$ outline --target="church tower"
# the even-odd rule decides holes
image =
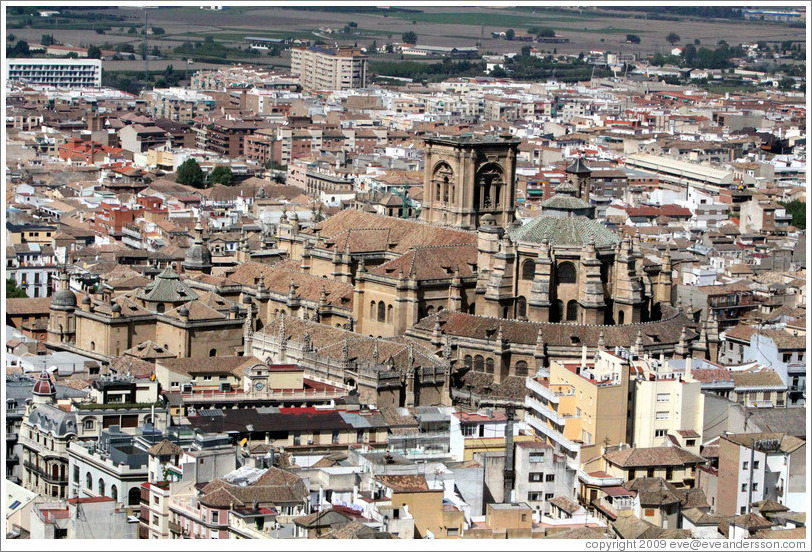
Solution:
[[[52,344],[70,344],[75,343],[76,324],[75,319],[75,311],[77,304],[76,294],[70,290],[68,273],[62,270],[58,278],[58,288],[51,298],[50,311],[47,332],[47,343]]]
[[[509,137],[484,137],[461,136],[425,138],[425,165],[422,216],[424,221],[473,231],[480,226],[481,217],[488,214],[492,215],[497,225],[507,229],[515,220],[515,177],[517,152],[520,141]]]

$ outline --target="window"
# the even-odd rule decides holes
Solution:
[[[294,431],[293,436],[293,446],[297,446],[301,445],[301,432],[299,431]]]
[[[153,503],[156,505],[160,504],[160,497],[156,495],[153,498]]]
[[[217,511],[212,511],[211,514],[211,522],[214,523],[219,523],[219,512]]]
[[[668,393],[658,393],[657,396],[657,402],[668,402],[670,399],[670,394]]]
[[[374,320],[375,319],[376,311],[376,303],[375,301],[371,301],[370,306],[370,319]]]
[[[656,429],[655,432],[655,437],[664,437],[666,434],[666,430],[664,429]]]
[[[748,470],[749,466],[749,462],[748,461],[744,461],[742,465],[742,470]]]
[[[525,513],[521,514],[521,521],[525,522],[526,520],[527,522],[527,514],[523,514]]]
[[[741,486],[741,492],[746,492],[747,490],[747,484],[745,483],[744,482]]]
[[[666,475],[665,477],[666,481],[671,481],[669,480],[673,479],[673,468],[669,467],[668,467],[666,469]]]
[[[474,359],[474,370],[478,372],[484,372],[484,357],[480,355],[476,355]]]
[[[448,528],[447,531],[447,536],[451,537],[452,536],[458,536],[459,534],[459,529],[457,528]],[[523,518],[525,515],[527,514],[523,514]]]
[[[466,424],[461,426],[461,428],[463,436],[470,437],[476,436],[476,434],[477,426],[470,424]]]
[[[217,351],[216,348],[212,348],[209,352],[209,357],[214,357],[217,355]]]
[[[67,537],[67,528],[62,528],[56,527],[54,530],[54,539],[66,539]]]
[[[361,443],[365,442],[364,441],[364,433],[365,433],[363,429],[358,429],[360,430],[357,430],[356,438],[356,442]]]
[[[555,475],[553,474],[547,474],[545,480],[547,482],[554,482],[555,478]]]
[[[212,380],[212,376],[203,376],[203,381],[210,381]]]
[[[752,490],[755,492],[759,491],[758,490],[758,483],[756,482],[754,482],[752,486]]]
[[[99,478],[98,483],[98,492],[99,496],[104,496],[105,494],[105,483],[102,478]]]
[[[793,353],[783,353],[782,358],[782,359],[784,363],[788,363],[791,362],[792,354]]]
[[[539,501],[543,499],[543,493],[539,492],[531,492],[529,493],[528,494],[528,501]]]
[[[695,445],[696,441],[695,439],[689,439],[687,440],[686,441],[686,446],[690,447]]]
[[[156,526],[159,525],[159,518],[157,515],[153,515],[152,518],[152,525]]]
[[[571,300],[567,303],[566,312],[566,321],[577,321],[578,304],[576,300]]]
[[[522,268],[522,280],[533,280],[535,275],[535,262],[532,260],[528,260],[523,263]]]
[[[562,284],[571,283],[576,283],[577,275],[575,267],[572,262],[565,262],[558,265],[557,270],[558,282]]]
[[[529,461],[532,463],[543,462],[544,460],[544,452],[534,452],[529,454]]]
[[[543,482],[544,478],[544,474],[540,472],[531,472],[529,475],[528,481],[531,482]]]
[[[116,485],[111,486],[111,497],[116,503],[118,500],[118,490]]]
[[[523,296],[519,296],[516,303],[517,307],[516,311],[518,317],[526,317],[527,313],[527,304],[526,300]]]
[[[178,388],[180,386],[180,382],[176,381],[174,381],[170,383],[170,387],[174,389]]]
[[[740,514],[745,514],[746,512],[746,506],[742,506],[741,508],[740,506]]]
[[[75,465],[73,467],[73,482],[77,484],[79,483],[80,477],[79,467]]]
[[[377,316],[378,322],[385,322],[386,312],[386,307],[385,303],[382,301],[378,303]]]
[[[494,366],[495,364],[493,359],[489,357],[486,361],[486,373],[491,374],[495,373],[494,372]]]
[[[636,471],[637,470],[631,469],[629,471],[629,477],[628,475],[629,480],[634,480],[636,476]]]
[[[337,430],[333,430],[332,435],[332,443],[335,444],[339,444],[339,431]]]
[[[648,468],[647,471],[647,477],[654,477],[655,473],[655,469],[653,468]]]
[[[545,500],[548,501],[554,498],[554,493],[546,493],[545,496]]]
[[[658,420],[668,420],[669,418],[669,412],[667,411],[657,411],[656,414],[655,419]]]
[[[759,469],[759,465],[760,461],[756,460],[753,463],[753,468],[754,470],[758,470]]]
[[[91,491],[92,491],[92,477],[90,473],[88,472],[86,475],[86,488]]]

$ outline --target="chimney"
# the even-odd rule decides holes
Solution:
[[[508,406],[506,409],[507,422],[505,428],[505,462],[504,485],[504,491],[503,502],[511,502],[511,495],[513,490],[515,477],[514,464],[514,459],[513,422],[514,412],[512,407]]]

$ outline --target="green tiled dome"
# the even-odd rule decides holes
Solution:
[[[540,243],[546,239],[551,245],[569,245],[582,246],[593,240],[597,247],[612,245],[620,241],[619,237],[613,232],[595,220],[584,217],[573,217],[565,218],[545,216],[541,216],[526,224],[511,231],[510,236],[514,242],[521,242]]]

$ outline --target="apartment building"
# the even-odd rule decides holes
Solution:
[[[716,510],[719,515],[730,516],[747,513],[749,504],[771,498],[795,511],[806,511],[806,449],[804,440],[781,433],[753,433],[749,434],[727,434],[720,437],[719,444],[719,460],[716,487]],[[702,471],[700,485],[704,490],[710,482]]]
[[[618,444],[627,441],[629,373],[626,361],[613,353],[600,351],[597,362],[587,362],[585,357],[579,362],[561,362],[554,360],[550,361],[549,375],[526,379],[528,393],[525,399],[525,420],[537,436],[568,457],[568,462],[577,469],[581,460],[596,456],[602,443]]]
[[[293,48],[291,52],[291,74],[299,79],[300,84],[305,92],[310,92],[316,90],[346,90],[366,87],[367,56],[361,54],[360,50],[349,48],[343,48],[329,49],[317,47]]]
[[[684,361],[684,370],[677,371],[675,363],[649,358],[644,358],[632,363],[633,376],[630,385],[633,400],[632,415],[632,444],[637,447],[653,447],[665,445],[674,440],[685,441],[679,444],[698,455],[701,442],[701,431],[703,426],[704,406],[704,397],[702,393],[702,383],[691,376],[691,358]]]
[[[12,244],[6,247],[6,278],[13,280],[18,287],[26,291],[27,297],[46,297],[52,295],[57,272],[56,259],[53,247],[36,242]]]
[[[102,60],[90,59],[34,59],[16,58],[7,60],[5,66],[5,72],[6,82],[16,82],[26,84],[73,88],[84,87],[100,87],[102,78]]]
[[[199,91],[175,87],[166,89],[156,89],[144,93],[149,111],[155,118],[165,118],[172,121],[189,122],[198,117],[210,115],[215,109],[215,100],[212,96]]]

